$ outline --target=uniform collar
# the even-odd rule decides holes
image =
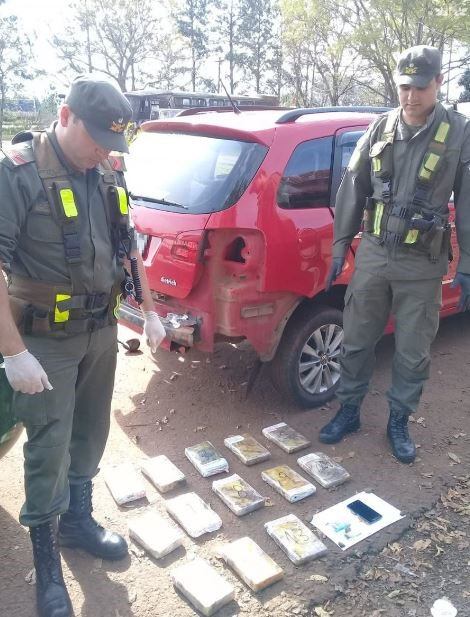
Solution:
[[[418,128],[415,132],[412,127],[404,122],[402,118],[402,110],[400,110],[399,120],[396,133],[396,140],[404,141],[408,141],[429,128],[433,123],[435,119],[436,115],[436,111],[438,103],[436,105],[430,114],[427,116],[425,124]]]

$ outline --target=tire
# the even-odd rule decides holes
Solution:
[[[282,395],[304,409],[318,407],[333,399],[339,383],[339,356],[343,334],[342,312],[335,308],[324,306],[310,307],[305,305],[295,313],[287,325],[275,356],[271,363],[271,376],[274,385]]]

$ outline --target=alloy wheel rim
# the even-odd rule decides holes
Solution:
[[[337,324],[326,324],[321,326],[309,335],[301,351],[299,361],[299,377],[301,386],[310,394],[320,394],[325,392],[334,386],[339,379],[340,375],[339,355],[343,338],[343,328]]]

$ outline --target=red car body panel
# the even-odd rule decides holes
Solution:
[[[186,346],[193,345],[204,351],[211,351],[215,342],[221,338],[248,339],[263,360],[271,360],[288,319],[299,304],[306,301],[327,304],[341,299],[354,269],[353,251],[360,239],[355,240],[342,275],[336,281],[331,294],[325,294],[325,283],[331,260],[333,233],[333,197],[323,207],[287,209],[278,206],[276,196],[283,173],[295,147],[308,140],[336,136],[346,131],[364,130],[376,116],[362,113],[326,113],[283,124],[276,124],[280,111],[238,113],[206,114],[145,123],[142,128],[146,131],[172,133],[179,132],[259,143],[269,148],[261,165],[239,200],[227,209],[211,213],[199,214],[152,209],[137,200],[133,205],[133,217],[137,231],[149,236],[143,256],[151,289],[154,293],[156,310],[163,318],[169,314],[190,315],[197,322]],[[444,281],[442,316],[456,312],[458,291],[448,285],[454,276],[458,250],[454,232],[452,240],[455,258]],[[311,179],[321,183],[322,177],[317,175]],[[391,321],[386,331],[394,329]]]

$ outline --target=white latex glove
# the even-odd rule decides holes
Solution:
[[[143,311],[145,320],[144,327],[144,333],[146,337],[147,344],[150,348],[152,353],[155,353],[157,349],[165,337],[166,333],[164,328],[157,313],[153,311]]]
[[[26,348],[25,350],[12,356],[4,356],[5,374],[13,390],[26,394],[33,394],[42,392],[45,389],[52,390],[53,388],[48,379],[47,375],[39,362]]]

